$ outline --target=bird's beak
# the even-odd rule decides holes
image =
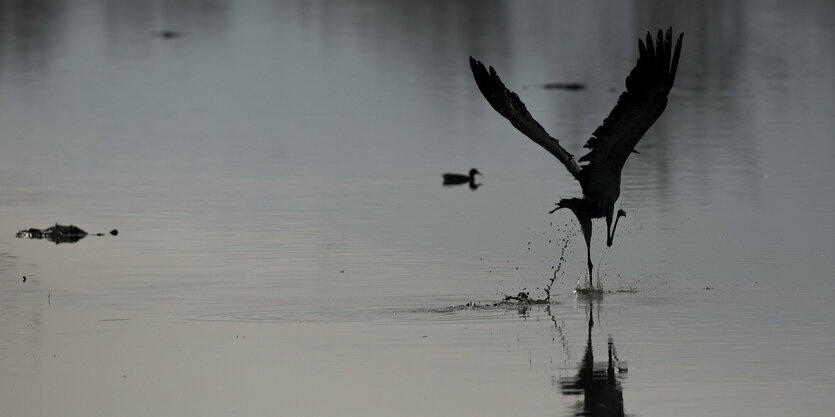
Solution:
[[[634,149],[632,150],[631,151],[631,152],[636,154],[640,154],[641,153]]]

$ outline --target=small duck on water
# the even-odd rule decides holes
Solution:
[[[443,174],[443,185],[447,186],[464,184],[469,183],[471,189],[475,190],[475,189],[482,184],[475,184],[475,175],[482,175],[476,168],[472,168],[469,172],[469,175],[465,175],[452,173],[447,173]]]

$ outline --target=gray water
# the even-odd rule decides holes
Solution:
[[[231,2],[209,1],[37,1],[0,3],[0,402],[3,416],[466,415],[825,416],[835,408],[835,300],[832,205],[835,192],[835,6],[829,2],[411,2],[407,1]],[[612,107],[637,56],[637,37],[668,25],[686,33],[679,72],[665,112],[645,136],[624,169],[620,205],[626,210],[612,248],[605,249],[603,225],[596,224],[592,256],[608,294],[592,300],[572,293],[585,274],[585,246],[570,212],[547,213],[559,198],[579,195],[579,187],[553,157],[525,138],[490,108],[475,86],[466,60],[470,54],[493,66],[547,130],[575,155]],[[71,245],[15,238],[15,231],[58,222],[101,233],[117,228],[119,236],[91,236]],[[551,304],[521,308],[491,304],[524,290],[539,298],[558,267]],[[467,172],[472,166],[484,173],[479,189],[440,186],[442,172]],[[555,81],[586,84],[580,92],[540,88]],[[607,371],[610,339],[613,368]]]

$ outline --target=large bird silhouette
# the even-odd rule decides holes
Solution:
[[[593,280],[590,248],[592,227],[591,219],[606,217],[607,227],[607,245],[611,246],[619,218],[627,214],[619,209],[615,218],[614,207],[620,193],[621,171],[627,159],[640,139],[663,112],[667,104],[667,97],[673,85],[680,56],[683,33],[678,36],[674,50],[672,46],[672,27],[665,32],[659,29],[655,43],[649,31],[646,36],[646,43],[639,38],[639,57],[637,63],[626,79],[626,91],[621,94],[615,106],[603,123],[595,131],[583,147],[591,150],[578,160],[587,164],[579,166],[573,155],[565,150],[530,114],[517,94],[507,89],[493,68],[486,69],[484,64],[470,56],[469,62],[476,82],[483,95],[495,110],[510,121],[513,126],[555,156],[581,184],[583,198],[561,199],[552,212],[564,208],[571,210],[579,221],[587,247],[587,258],[590,283],[593,287]]]

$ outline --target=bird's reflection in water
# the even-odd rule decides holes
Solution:
[[[608,362],[595,362],[592,339],[592,330],[594,325],[593,312],[594,300],[590,299],[587,341],[584,355],[575,375],[564,377],[554,378],[554,384],[558,385],[563,395],[582,396],[582,400],[578,400],[573,409],[573,415],[580,416],[625,416],[621,381],[625,378],[625,362],[621,362],[618,358],[613,338],[609,335],[608,342]]]

